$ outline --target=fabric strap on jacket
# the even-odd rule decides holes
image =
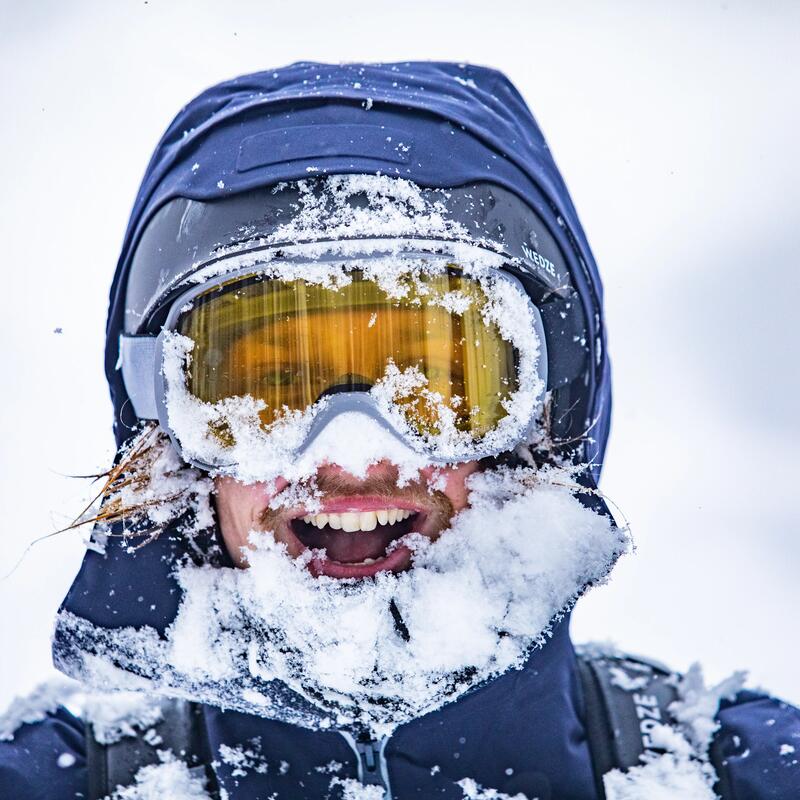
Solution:
[[[202,707],[197,704],[175,699],[164,699],[161,704],[162,718],[158,723],[149,728],[147,734],[140,732],[134,736],[125,736],[112,744],[102,744],[97,741],[92,725],[86,725],[86,742],[89,800],[100,800],[109,796],[119,787],[133,785],[137,772],[143,767],[159,763],[158,750],[170,750],[179,759],[186,763],[192,775],[204,778],[206,791],[213,798],[220,798],[214,774],[210,765],[211,760]]]
[[[675,725],[675,721],[669,710],[669,705],[678,698],[673,673],[659,664],[628,655],[601,655],[586,652],[578,654],[578,671],[584,699],[586,732],[592,759],[598,798],[605,798],[603,776],[612,769],[626,770],[642,763],[641,756],[649,754],[657,757],[666,751],[653,745],[651,734],[656,725]],[[724,770],[720,770],[721,760],[717,748],[712,746],[709,756],[720,780],[715,789],[719,798],[731,797]]]

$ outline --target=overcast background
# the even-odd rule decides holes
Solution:
[[[3,514],[0,574],[8,573],[32,539],[69,523],[90,491],[87,484],[64,476],[101,471],[113,456],[110,405],[101,366],[107,293],[130,207],[151,151],[175,112],[193,96],[218,80],[299,60],[456,60],[491,65],[506,71],[530,104],[565,176],[605,279],[616,409],[602,487],[629,518],[639,549],[619,564],[608,586],[592,591],[579,605],[572,624],[576,640],[605,639],[682,669],[699,659],[713,681],[746,666],[754,682],[799,703],[800,527],[798,523],[798,252],[800,248],[800,4],[789,2],[469,2],[165,2],[0,2],[0,226],[3,280],[0,295],[0,502]],[[50,621],[82,558],[81,534],[63,534],[36,546],[0,585],[0,705],[49,676]]]

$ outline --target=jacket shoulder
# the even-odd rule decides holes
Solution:
[[[732,701],[722,702],[716,717],[720,724],[712,745],[712,751],[720,781],[719,788],[723,797],[744,798],[755,800],[794,800],[800,796],[800,709],[769,695],[744,690]]]
[[[13,739],[0,741],[0,786],[3,790],[3,796],[29,800],[69,800],[86,797],[87,779],[83,722],[62,707],[34,723],[24,724],[13,733]]]

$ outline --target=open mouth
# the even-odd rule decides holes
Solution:
[[[313,574],[339,578],[369,577],[383,571],[400,572],[411,565],[412,549],[401,541],[408,534],[420,531],[426,515],[419,509],[388,506],[364,507],[365,503],[358,503],[360,507],[326,508],[323,512],[298,516],[290,521],[290,529],[304,547],[316,552],[308,565]]]

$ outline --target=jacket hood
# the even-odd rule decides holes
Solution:
[[[585,359],[591,365],[584,388],[594,438],[586,455],[595,466],[600,462],[607,437],[610,406],[610,379],[603,332],[600,282],[592,255],[565,186],[536,123],[516,89],[502,74],[486,68],[448,64],[331,65],[300,63],[286,68],[238,78],[209,89],[183,109],[170,126],[152,157],[134,205],[112,287],[107,331],[106,370],[115,410],[115,436],[121,445],[136,425],[118,366],[120,333],[124,330],[127,285],[138,242],[159,210],[175,198],[209,202],[317,174],[380,174],[409,180],[424,188],[448,188],[488,181],[515,195],[537,214],[560,249],[586,320]],[[90,550],[60,610],[53,646],[55,662],[66,673],[133,688],[147,688],[146,677],[169,685],[172,678],[157,671],[148,676],[139,668],[143,651],[161,652],[183,605],[179,566],[193,560],[201,575],[206,565],[230,566],[211,529],[195,537],[182,536],[180,520],[143,548],[132,550],[123,538],[110,537],[104,552]],[[624,532],[598,524],[591,539],[576,526],[579,547],[563,546],[564,554],[584,549],[585,566],[550,622],[558,622],[585,587],[602,579],[628,544]],[[316,710],[291,690],[276,684],[267,699],[274,706],[262,716],[309,727],[320,726]],[[189,689],[209,703],[252,714],[252,703],[231,704],[225,684],[212,676]],[[552,658],[555,672],[571,670],[571,650],[536,649],[529,655],[534,675]],[[602,503],[584,495],[580,502],[603,513]],[[555,629],[566,636],[564,622]]]
[[[331,65],[302,61],[282,69],[243,76],[208,89],[181,110],[162,137],[147,168],[131,214],[111,289],[106,344],[106,372],[114,408],[114,428],[118,446],[128,438],[137,423],[119,369],[119,338],[125,324],[126,293],[133,257],[141,237],[158,211],[175,198],[209,202],[277,184],[327,174],[380,174],[408,179],[422,187],[453,187],[487,181],[514,193],[538,214],[562,253],[583,310],[586,334],[582,339],[586,369],[581,416],[566,430],[570,437],[592,430],[584,455],[597,480],[609,429],[611,389],[602,312],[602,288],[595,261],[564,183],[538,125],[518,91],[504,75],[492,69],[462,64],[423,62]]]

